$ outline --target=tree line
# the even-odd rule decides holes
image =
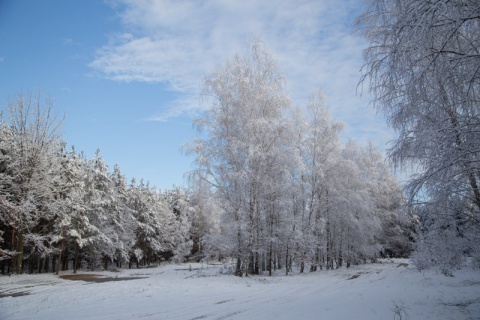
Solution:
[[[285,89],[285,80],[261,41],[256,39],[250,46],[248,55],[234,58],[204,79],[204,97],[211,107],[193,123],[201,132],[196,140],[185,147],[185,151],[194,156],[196,165],[188,191],[178,188],[161,192],[141,180],[128,182],[118,166],[110,170],[98,151],[92,160],[62,142],[59,132],[61,121],[55,115],[52,101],[37,95],[18,95],[15,100],[6,102],[8,107],[0,122],[0,267],[2,273],[47,272],[82,268],[137,267],[165,260],[174,261],[216,259],[233,262],[233,273],[240,276],[273,272],[281,268],[285,273],[337,268],[374,260],[379,257],[406,256],[410,251],[415,226],[410,216],[402,213],[404,199],[399,185],[381,154],[372,144],[360,145],[339,139],[343,124],[331,118],[321,93],[312,95],[306,106],[293,107]]]
[[[192,241],[190,235],[193,222],[186,192],[178,187],[162,192],[141,180],[137,183],[134,178],[129,184],[117,164],[111,172],[98,151],[93,159],[87,159],[83,153],[68,148],[59,135],[61,120],[54,113],[52,100],[37,94],[24,95],[20,92],[13,101],[9,101],[0,121],[0,273],[45,272],[83,268],[95,269],[101,267],[106,268],[113,262],[117,267],[145,265],[163,260],[181,261],[192,253]]]
[[[204,79],[204,98],[209,104],[209,110],[194,122],[201,134],[193,143],[186,147],[187,153],[194,155],[197,168],[192,175],[193,182],[215,202],[220,223],[215,233],[206,235],[203,242],[205,254],[231,256],[235,261],[234,273],[239,276],[267,272],[271,275],[276,269],[284,269],[287,275],[296,266],[299,271],[337,268],[374,260],[380,256],[405,256],[409,251],[412,223],[407,215],[399,215],[404,201],[400,187],[378,150],[371,144],[360,146],[352,142],[343,143],[339,137],[343,124],[331,119],[322,94],[313,95],[307,106],[294,108],[286,92],[285,79],[260,40],[255,40],[249,48],[249,53],[244,57],[236,56]]]

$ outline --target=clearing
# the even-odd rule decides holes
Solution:
[[[455,277],[446,277],[433,271],[419,272],[406,260],[395,259],[381,263],[354,266],[350,268],[292,275],[254,276],[241,278],[223,274],[224,267],[220,265],[190,264],[169,264],[153,268],[133,269],[123,269],[118,272],[82,272],[74,275],[70,272],[63,272],[60,277],[50,274],[0,276],[0,319],[125,319],[357,319],[473,319],[480,320],[480,272],[467,268],[455,273]]]

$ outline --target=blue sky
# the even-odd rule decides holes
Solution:
[[[184,174],[192,169],[192,160],[180,152],[179,146],[193,139],[196,134],[190,123],[209,106],[201,103],[200,92],[203,77],[223,65],[235,54],[245,55],[247,42],[257,36],[261,38],[287,78],[287,87],[294,105],[304,105],[310,94],[320,91],[327,95],[327,103],[335,118],[348,124],[341,137],[359,142],[372,141],[381,151],[394,136],[385,123],[368,104],[370,99],[366,89],[361,95],[356,92],[362,64],[362,52],[367,42],[352,33],[353,20],[361,10],[361,0],[270,1],[230,0],[179,1],[171,0],[82,0],[0,0],[0,105],[3,110],[7,98],[13,99],[18,92],[39,91],[54,98],[56,111],[67,114],[63,127],[63,138],[92,158],[97,147],[111,169],[116,162],[127,177],[144,178],[163,190],[174,185],[186,186]]]

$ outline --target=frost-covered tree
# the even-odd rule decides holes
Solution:
[[[159,253],[167,249],[159,239],[161,232],[162,223],[159,219],[159,211],[167,211],[164,203],[157,204],[155,200],[155,194],[151,193],[141,179],[139,186],[133,178],[129,188],[128,205],[136,222],[135,235],[135,242],[130,260],[134,260],[138,265],[143,262],[149,263],[156,258]]]
[[[6,263],[3,261],[10,259],[15,255],[15,248],[14,241],[10,241],[7,239],[14,239],[15,235],[14,226],[16,225],[14,215],[14,206],[7,201],[5,191],[12,186],[11,176],[13,176],[14,167],[12,167],[13,159],[15,156],[13,145],[14,145],[14,138],[12,130],[8,123],[6,123],[2,117],[0,131],[0,169],[2,181],[2,188],[1,209],[0,222],[2,226],[2,230],[0,232],[0,244],[2,244],[1,256],[2,266]]]
[[[118,238],[116,242],[114,242],[115,256],[117,267],[122,267],[122,264],[128,262],[130,259],[130,253],[132,252],[135,241],[135,236],[136,220],[132,214],[132,210],[128,207],[128,189],[125,177],[121,171],[119,166],[115,165],[113,171],[110,176],[113,186],[115,198],[112,210],[118,214],[120,222],[115,224],[116,233]]]
[[[479,246],[474,240],[480,226],[480,192],[479,188],[480,170],[479,136],[480,68],[480,38],[479,27],[480,3],[474,0],[434,1],[409,0],[405,1],[381,0],[370,0],[366,11],[357,21],[359,29],[371,43],[365,52],[366,63],[362,80],[369,83],[375,106],[386,115],[389,124],[400,134],[389,152],[390,159],[398,166],[413,165],[417,174],[412,176],[406,187],[411,205],[423,202],[433,204],[440,199],[450,199],[442,207],[435,205],[438,217],[448,215],[452,222],[457,215],[469,221],[459,228],[466,228],[463,233],[472,235],[471,248]],[[464,205],[452,211],[450,203],[455,201],[460,196]]]
[[[320,93],[311,97],[307,107],[308,126],[305,135],[304,151],[302,158],[305,171],[302,177],[302,182],[307,191],[306,204],[307,215],[303,219],[304,238],[308,239],[309,253],[312,271],[322,265],[323,255],[327,260],[327,265],[332,265],[331,260],[332,241],[330,224],[331,212],[330,208],[332,192],[331,188],[336,173],[333,169],[339,165],[341,143],[338,135],[343,128],[342,124],[331,119],[325,104],[325,99]]]
[[[236,57],[205,79],[205,96],[212,105],[203,118],[198,119],[195,123],[198,129],[204,130],[206,138],[196,140],[193,146],[189,146],[189,151],[195,154],[198,167],[197,176],[210,184],[215,188],[228,219],[233,226],[231,236],[235,237],[233,252],[236,260],[236,274],[258,270],[260,243],[260,227],[266,211],[262,210],[267,205],[271,205],[277,197],[278,188],[284,187],[281,183],[270,184],[272,180],[283,174],[282,143],[286,132],[283,115],[283,111],[289,104],[289,99],[285,92],[284,80],[271,57],[264,48],[262,43],[257,40],[252,45],[250,55],[244,58]]]
[[[14,101],[7,101],[7,109],[0,116],[0,268],[2,273],[9,272],[21,273],[27,265],[29,273],[57,271],[69,269],[72,261],[74,272],[83,266],[93,269],[101,265],[106,269],[115,260],[119,268],[124,263],[150,264],[165,259],[183,260],[191,254],[193,209],[186,193],[178,188],[164,193],[143,183],[127,186],[123,175],[117,165],[112,173],[98,151],[93,159],[87,159],[83,153],[77,154],[73,148],[68,152],[66,143],[60,141],[58,130],[60,123],[54,116],[51,99],[42,100],[41,96],[19,94]]]
[[[50,161],[59,148],[58,131],[61,124],[53,112],[53,102],[50,98],[45,99],[39,94],[25,95],[21,93],[13,100],[7,101],[7,108],[1,131],[2,155],[2,171],[0,175],[0,192],[4,222],[7,227],[8,236],[11,241],[9,254],[13,270],[18,273],[23,273],[24,252],[35,252],[40,253],[45,250],[44,242],[48,240],[42,232],[44,222],[49,219],[48,204],[54,192],[52,184],[56,164]]]
[[[55,190],[56,188],[55,200],[51,204],[51,210],[54,214],[51,222],[56,246],[58,250],[58,258],[55,254],[56,263],[53,262],[57,275],[61,268],[65,270],[68,257],[68,247],[74,256],[74,261],[73,268],[75,272],[79,263],[79,257],[81,248],[86,244],[87,240],[84,235],[84,230],[88,228],[87,221],[85,216],[86,208],[84,201],[84,178],[85,173],[84,162],[75,152],[74,148],[69,152],[63,151],[58,160],[59,164],[59,168],[56,173],[55,180]]]
[[[192,258],[198,260],[205,258],[218,258],[225,253],[222,249],[222,245],[220,242],[220,220],[221,209],[218,203],[215,194],[210,185],[201,180],[199,180],[192,184],[192,188],[189,193],[190,203],[193,209],[191,219],[192,224],[190,233],[192,238]]]
[[[133,224],[134,241],[130,255],[130,264],[135,261],[137,266],[146,264],[157,263],[165,259],[181,262],[191,254],[192,244],[190,233],[191,225],[191,220],[190,216],[192,209],[189,203],[187,195],[179,188],[163,193],[156,189],[150,187],[141,180],[138,186],[133,178],[127,192],[127,206],[131,213],[126,216],[126,221],[130,220]]]
[[[183,262],[185,258],[191,255],[193,242],[191,238],[192,216],[194,213],[194,209],[191,205],[188,196],[184,190],[178,187],[164,193],[164,197],[169,208],[169,217],[171,217],[168,222],[168,227],[167,231],[171,240],[170,245],[170,250],[173,262]]]
[[[434,266],[440,270],[443,275],[452,276],[454,271],[461,266],[466,252],[472,255],[478,255],[478,248],[471,247],[471,239],[469,234],[465,234],[464,224],[468,222],[459,215],[464,204],[462,197],[453,197],[442,199],[436,199],[436,201],[415,208],[420,219],[419,230],[420,231],[415,243],[415,251],[412,255],[412,260],[420,271]],[[479,241],[478,237],[473,240]],[[447,212],[445,208],[449,209]]]
[[[84,210],[81,214],[80,222],[81,224],[79,230],[83,240],[83,253],[88,262],[89,268],[93,270],[100,265],[103,257],[110,250],[106,249],[112,246],[112,241],[106,234],[110,230],[108,229],[109,219],[109,207],[111,203],[111,190],[106,166],[97,149],[95,158],[84,162],[83,189],[83,200]]]
[[[412,219],[410,215],[404,213],[404,198],[399,184],[389,168],[380,152],[370,143],[365,146],[359,146],[356,162],[359,166],[369,195],[372,201],[372,213],[381,223],[380,234],[376,234],[376,238],[380,245],[382,255],[387,256],[403,257],[408,256],[411,250],[411,241],[413,236]]]
[[[353,144],[343,145],[339,136],[343,125],[330,118],[322,94],[313,95],[306,108],[290,109],[290,102],[285,92],[284,81],[271,57],[257,40],[250,48],[252,53],[245,58],[236,57],[205,79],[205,94],[212,107],[195,124],[203,133],[186,151],[195,154],[198,167],[193,178],[197,194],[200,187],[206,190],[203,194],[211,197],[221,210],[219,231],[215,236],[207,236],[205,244],[218,254],[232,257],[236,260],[235,275],[269,273],[284,268],[287,275],[296,263],[302,273],[307,265],[314,271],[319,267],[333,268],[342,266],[344,260],[349,264],[375,259],[383,248],[379,240],[383,224],[384,213],[388,211],[394,225],[396,206],[392,204],[400,191],[392,185],[384,197],[372,187],[381,182],[379,177],[385,168],[359,151]],[[199,198],[193,208],[202,212],[205,201]]]

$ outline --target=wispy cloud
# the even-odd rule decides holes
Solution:
[[[392,133],[368,105],[369,97],[365,91],[363,97],[355,94],[362,64],[362,51],[365,46],[364,41],[352,34],[352,24],[359,7],[358,0],[291,1],[283,0],[272,2],[251,0],[233,1],[211,0],[202,1],[148,0],[115,0],[115,5],[125,30],[111,38],[110,42],[98,50],[95,60],[89,65],[107,78],[118,81],[160,82],[166,84],[181,97],[170,109],[151,118],[160,121],[186,113],[191,113],[203,107],[198,101],[203,77],[222,65],[236,53],[244,54],[247,42],[257,36],[261,37],[286,76],[288,89],[295,104],[304,104],[311,93],[321,90],[327,97],[328,104],[335,117],[349,125],[346,135],[355,140],[372,140],[380,146],[392,137]]]
[[[64,38],[62,42],[63,45],[66,46],[77,46],[81,44],[77,42],[70,38]]]

